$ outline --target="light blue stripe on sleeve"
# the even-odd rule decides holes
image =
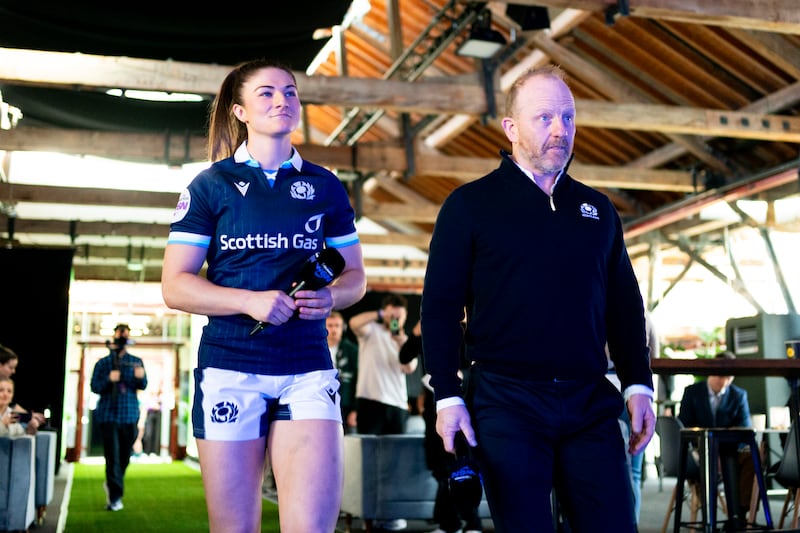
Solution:
[[[185,244],[204,248],[208,248],[210,243],[211,237],[209,236],[195,234],[184,232],[173,231],[169,233],[167,244]]]
[[[356,244],[360,241],[359,240],[357,232],[350,233],[352,234],[336,237],[325,238],[326,245],[333,248],[340,248]]]

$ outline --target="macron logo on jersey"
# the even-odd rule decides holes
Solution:
[[[243,180],[240,181],[235,183],[235,185],[237,189],[243,197],[245,197],[250,185],[250,183]]]

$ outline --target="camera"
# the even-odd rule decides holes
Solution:
[[[105,344],[108,349],[112,350],[119,351],[126,347],[128,345],[133,343],[130,340],[124,337],[118,337],[111,340],[107,340]]]
[[[394,318],[392,318],[390,322],[390,331],[392,335],[398,335],[400,332],[400,328],[398,319]]]
[[[13,414],[16,416],[17,422],[22,423],[27,423],[31,421],[32,415],[30,412],[14,412]]]

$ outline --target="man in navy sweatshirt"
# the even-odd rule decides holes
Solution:
[[[649,362],[642,297],[625,247],[621,222],[609,198],[571,178],[565,171],[572,155],[575,132],[575,102],[561,69],[552,66],[524,73],[509,90],[502,126],[512,146],[512,154],[504,153],[499,167],[488,175],[455,189],[443,204],[433,232],[422,300],[422,329],[427,368],[437,401],[437,429],[447,451],[453,451],[455,433],[462,431],[479,461],[495,528],[498,533],[545,532],[555,529],[550,496],[554,488],[560,511],[574,533],[635,533],[636,527],[624,446],[617,419],[626,406],[631,420],[630,452],[641,452],[654,434],[653,385]],[[473,365],[464,394],[458,377],[461,343]],[[621,394],[606,378],[606,341],[621,384]],[[465,309],[468,327],[462,331]]]

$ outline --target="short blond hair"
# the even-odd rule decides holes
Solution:
[[[531,68],[526,71],[516,79],[510,88],[506,97],[505,110],[506,116],[510,117],[514,116],[517,97],[519,91],[524,84],[532,78],[537,77],[548,77],[558,79],[568,85],[567,80],[567,74],[559,65],[549,64],[544,66]]]

